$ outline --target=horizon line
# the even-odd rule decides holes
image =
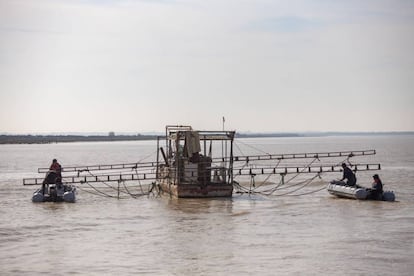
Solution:
[[[164,132],[152,131],[139,132],[131,131],[121,131],[117,132],[113,131],[97,131],[89,132],[73,131],[68,132],[0,132],[0,135],[5,136],[68,136],[107,136],[111,133],[116,136],[136,136],[140,135],[145,136],[150,136],[164,134]],[[256,131],[249,130],[245,131],[236,131],[236,133],[241,134],[253,135],[292,134],[355,134],[414,134],[414,130],[410,130],[374,131]],[[224,130],[227,131],[234,131],[232,130]]]

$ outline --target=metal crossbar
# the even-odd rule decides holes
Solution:
[[[283,175],[288,174],[313,173],[320,173],[341,172],[343,168],[339,165],[332,166],[326,165],[312,165],[310,166],[290,166],[270,168],[252,168],[234,169],[232,173],[236,176],[249,175],[260,175],[279,174]],[[66,184],[102,182],[129,181],[156,180],[156,172],[147,172],[145,173],[127,173],[104,175],[76,176],[66,176],[62,177],[62,182]],[[381,164],[354,164],[350,167],[355,171],[360,171],[381,170]],[[39,185],[43,183],[44,178],[25,178],[23,181],[23,185]]]
[[[242,161],[246,162],[250,161],[267,160],[279,160],[292,159],[321,158],[347,157],[373,155],[377,154],[375,150],[363,150],[361,151],[346,151],[334,152],[312,153],[305,153],[283,154],[273,154],[263,155],[241,156],[235,156],[233,161]]]
[[[157,162],[142,162],[140,163],[133,163],[115,164],[101,165],[79,166],[72,166],[64,167],[62,168],[62,172],[82,172],[89,171],[110,170],[132,169],[150,168],[154,168],[157,166]],[[39,168],[38,171],[40,173],[47,173],[49,170],[49,168]]]
[[[346,157],[373,155],[377,154],[375,150],[362,150],[358,151],[345,151],[333,152],[311,153],[276,154],[259,155],[243,156],[234,156],[233,158],[234,162],[247,162],[252,161],[275,160],[300,159],[313,158],[323,158]],[[79,166],[70,166],[62,168],[62,172],[80,172],[89,171],[110,170],[133,169],[150,168],[154,168],[157,166],[157,162],[142,162],[138,163],[133,163],[115,164],[101,165]],[[229,161],[230,157],[224,157],[222,158],[213,158],[213,161]],[[39,168],[38,171],[40,173],[45,173],[49,171],[49,168]]]
[[[233,170],[234,176],[251,175],[258,175],[281,174],[288,174],[311,173],[322,173],[339,172],[343,171],[341,165],[334,166],[322,165],[324,166],[318,165],[313,165],[311,166],[294,166],[286,167],[264,168],[249,168],[237,169]],[[362,171],[381,170],[381,164],[355,164],[351,166],[354,171]]]
[[[67,176],[62,177],[62,183],[67,184],[84,183],[89,182],[87,183],[106,182],[132,181],[151,180],[156,180],[156,173],[146,173],[136,174],[130,173],[124,174],[102,175],[78,176]],[[24,178],[23,181],[23,185],[39,185],[43,183],[44,178]]]

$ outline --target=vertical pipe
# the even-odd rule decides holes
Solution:
[[[156,181],[158,181],[159,171],[159,138],[161,137],[157,136],[157,155],[156,159],[157,157],[156,164]]]
[[[228,140],[226,140],[225,143],[225,160],[227,160],[228,153],[227,152],[227,148]],[[227,164],[224,165],[227,166]]]
[[[232,137],[230,144],[230,156],[229,173],[228,171],[229,175],[230,183],[233,184],[233,139]]]
[[[221,155],[223,159],[224,155],[224,142],[223,140],[221,141],[222,147],[222,155]],[[222,120],[222,131],[224,132],[225,127],[224,126],[225,119],[223,115]]]
[[[175,150],[175,159],[176,173],[174,181],[174,184],[179,185],[180,183],[180,176],[181,172],[180,169],[182,158],[182,153],[179,152],[180,144],[180,138],[181,132],[177,131],[176,133]]]

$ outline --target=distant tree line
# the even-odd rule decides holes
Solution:
[[[159,135],[144,135],[140,134],[132,135],[117,135],[113,132],[109,132],[107,136],[101,135],[88,135],[90,136],[82,135],[0,135],[0,144],[35,144],[54,143],[77,142],[90,142],[113,141],[128,141],[151,140],[156,140]],[[320,132],[298,133],[236,133],[236,138],[244,138],[289,137],[312,137],[335,136],[351,136],[360,135],[364,136],[375,135],[414,135],[414,132],[410,131],[403,131],[399,132]]]
[[[269,137],[300,137],[304,136],[302,134],[294,133],[236,133],[235,137],[238,138],[252,138]]]
[[[96,135],[87,136],[79,135],[0,135],[0,144],[37,144],[54,143],[77,142],[90,142],[113,141],[126,141],[149,140],[153,140],[157,139],[157,135],[144,135],[138,134],[136,135],[110,135],[106,136]]]
[[[135,135],[116,135],[111,131],[107,136],[101,135],[92,135],[88,136],[82,135],[0,135],[0,144],[40,144],[55,143],[78,142],[91,142],[114,141],[128,141],[151,140],[156,140],[158,136],[156,135],[143,135],[139,134]],[[270,134],[246,134],[236,133],[236,138],[243,138],[266,137],[300,137],[301,135],[292,133],[274,134],[276,133]]]

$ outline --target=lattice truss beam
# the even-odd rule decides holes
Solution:
[[[350,158],[358,156],[367,156],[376,154],[375,150],[364,150],[360,151],[349,151],[310,153],[276,154],[250,155],[250,156],[243,155],[235,156],[233,158],[234,165],[231,173],[235,176],[277,175],[298,174],[309,174],[341,172],[342,168],[341,166],[342,162],[348,162],[350,167],[355,171],[360,171],[381,170],[381,165],[377,163],[362,163],[352,164],[349,162]],[[69,166],[62,168],[62,182],[67,184],[86,183],[109,182],[144,181],[155,181],[157,178],[157,170],[160,170],[165,164],[154,162],[140,162],[138,163],[129,163],[100,165],[78,166]],[[43,177],[23,178],[23,185],[41,185],[44,179]],[[213,158],[211,166],[220,166],[220,162],[229,162],[230,158]],[[49,168],[39,168],[37,173],[47,173]],[[321,163],[321,160],[336,160],[329,163]],[[294,163],[299,160],[302,164]],[[289,165],[289,160],[293,161]],[[307,161],[305,165],[302,161]]]

